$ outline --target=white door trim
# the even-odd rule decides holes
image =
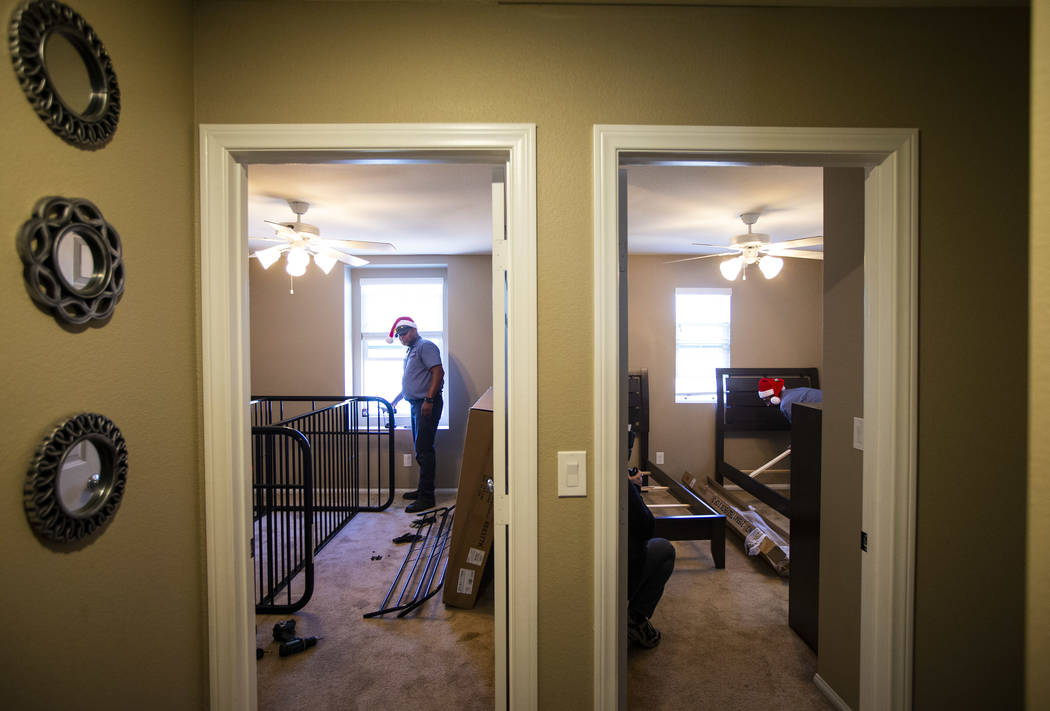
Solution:
[[[509,665],[496,669],[497,708],[535,709],[537,704],[537,608],[536,211],[536,135],[534,124],[274,124],[270,125],[201,125],[200,130],[201,268],[201,319],[205,511],[208,603],[210,708],[250,711],[256,708],[256,674],[252,571],[249,557],[250,511],[248,300],[245,181],[243,164],[308,153],[328,157],[369,150],[507,151],[509,169],[507,177],[508,309],[512,331],[508,338],[508,371],[510,496],[496,498],[510,565],[506,581],[496,581],[497,606],[506,604]]]
[[[905,711],[911,708],[915,552],[918,184],[918,131],[901,129],[700,127],[595,125],[594,129],[595,288],[594,401],[595,482],[595,584],[594,709],[624,708],[625,652],[623,647],[619,547],[619,499],[622,485],[620,388],[618,373],[619,311],[618,272],[625,255],[617,235],[617,169],[622,152],[686,152],[717,156],[762,156],[783,163],[868,166],[871,170],[866,181],[864,405],[865,433],[863,528],[868,534],[869,550],[862,557],[860,681],[860,710],[890,709]]]

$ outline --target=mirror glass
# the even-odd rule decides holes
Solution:
[[[92,249],[84,237],[75,231],[69,230],[60,236],[57,250],[58,262],[58,268],[66,282],[76,291],[83,291],[90,285],[96,271]]]
[[[45,65],[55,90],[70,109],[81,115],[85,114],[90,105],[92,94],[91,77],[87,66],[70,38],[61,32],[52,32],[47,37],[43,53]]]
[[[89,513],[91,509],[101,501],[104,488],[101,458],[97,449],[91,441],[85,439],[76,443],[68,450],[58,471],[56,485],[60,506],[72,515],[81,515]]]

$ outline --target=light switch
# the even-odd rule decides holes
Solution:
[[[577,497],[586,496],[586,452],[580,451],[564,451],[558,453],[558,497]]]
[[[864,422],[863,418],[853,417],[853,447],[858,450],[863,451],[864,449],[864,443],[863,428]]]

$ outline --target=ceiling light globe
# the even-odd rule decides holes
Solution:
[[[267,269],[278,260],[284,248],[283,246],[277,246],[255,252],[255,257],[257,258],[264,270]]]
[[[287,261],[289,273],[291,273],[290,269],[293,268],[305,270],[309,263],[310,259],[309,253],[301,247],[297,247],[290,250],[287,255]]]
[[[326,275],[330,273],[332,269],[338,261],[336,258],[328,254],[322,252],[314,255],[314,262]]]
[[[765,255],[758,260],[758,265],[760,270],[766,279],[771,279],[778,275],[783,267],[784,261],[782,258],[769,255]]]
[[[722,261],[719,265],[719,268],[724,278],[730,281],[734,281],[739,274],[742,266],[743,258],[739,256]]]
[[[295,263],[289,261],[286,265],[286,272],[291,276],[296,277],[300,277],[304,275],[306,270],[306,266],[301,264]]]

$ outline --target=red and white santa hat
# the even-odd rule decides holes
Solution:
[[[761,378],[759,382],[759,390],[758,394],[760,398],[764,399],[768,397],[771,403],[775,405],[780,403],[779,395],[784,387],[784,380],[777,378]]]
[[[416,323],[409,317],[402,316],[395,319],[388,336],[385,340],[388,343],[393,343],[396,331],[400,328],[405,327],[413,328],[418,330]]]

